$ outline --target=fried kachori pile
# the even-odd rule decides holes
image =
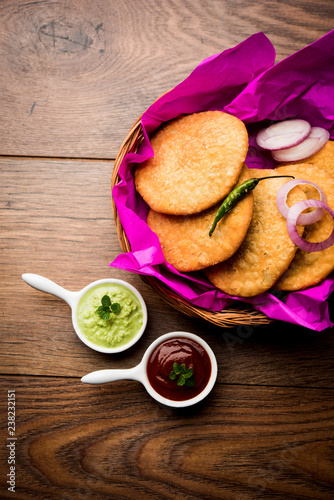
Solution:
[[[223,220],[219,222],[213,235],[209,237],[209,232],[219,204],[199,213],[186,216],[169,215],[158,213],[150,209],[147,219],[147,223],[154,232],[158,235],[165,259],[181,272],[197,271],[206,268],[231,257],[239,247],[246,235],[252,217],[253,207],[253,196],[251,194],[241,200],[226,216]],[[248,170],[245,165],[237,183],[240,184],[249,178]]]
[[[254,190],[254,209],[250,225],[245,238],[238,250],[231,258],[206,270],[205,274],[216,287],[233,296],[251,297],[264,292],[272,287],[283,273],[289,266],[296,253],[297,249],[289,237],[285,220],[278,210],[276,204],[276,196],[278,191],[287,180],[283,178],[264,179]],[[289,194],[288,205],[303,200],[307,197],[297,185]],[[264,170],[250,169],[250,177],[263,177],[268,175],[268,171]],[[270,171],[269,176],[277,175],[275,171]]]
[[[179,272],[203,271],[207,278],[218,288],[232,296],[252,297],[271,289],[287,291],[304,289],[320,282],[334,270],[334,245],[327,249],[315,252],[306,252],[297,247],[289,236],[286,219],[279,210],[276,198],[280,189],[293,177],[316,183],[326,193],[328,206],[334,208],[334,143],[330,141],[316,154],[301,162],[290,162],[273,169],[248,169],[245,162],[248,146],[248,135],[246,127],[239,119],[221,111],[208,111],[180,117],[165,124],[151,139],[154,155],[136,168],[134,176],[136,189],[149,207],[147,224],[158,236],[165,259]],[[328,212],[318,221],[304,226],[296,222],[296,231],[308,241],[316,242],[325,239],[333,228],[332,216]],[[213,232],[209,234],[215,216],[223,201],[232,190],[242,187],[247,179],[262,178],[257,186],[245,194],[218,222]],[[291,206],[302,200],[317,198],[318,194],[311,185],[294,185],[287,195],[286,204]]]

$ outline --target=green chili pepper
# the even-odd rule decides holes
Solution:
[[[287,175],[281,175],[277,176],[270,176],[257,178],[253,178],[245,181],[241,184],[234,188],[227,196],[219,208],[215,217],[211,228],[209,232],[209,236],[211,237],[218,223],[224,215],[231,211],[231,210],[235,204],[247,195],[250,191],[254,189],[261,180],[268,179],[287,177],[294,178],[293,176]]]

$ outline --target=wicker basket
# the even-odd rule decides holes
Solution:
[[[230,307],[220,312],[213,312],[197,307],[186,301],[174,292],[166,285],[153,277],[140,275],[141,279],[159,294],[161,295],[164,300],[174,308],[189,316],[202,319],[221,327],[230,328],[239,325],[264,325],[273,322],[267,316],[253,309],[246,308],[245,305],[239,304],[236,306]],[[112,189],[119,181],[119,168],[126,154],[130,152],[135,152],[138,148],[143,139],[143,134],[141,124],[141,117],[134,124],[130,130],[121,147],[116,158],[112,175],[111,184]],[[131,251],[131,247],[120,221],[113,198],[112,199],[112,205],[117,232],[121,248],[125,252]]]

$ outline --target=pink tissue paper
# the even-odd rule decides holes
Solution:
[[[245,161],[249,168],[274,168],[275,164],[270,155],[259,150],[254,139],[257,130],[269,122],[295,117],[302,118],[317,126],[327,129],[334,139],[334,30],[275,65],[275,48],[263,33],[254,34],[237,46],[202,61],[186,79],[151,105],[144,113],[141,120],[144,139],[138,151],[126,155],[119,169],[120,181],[113,189],[112,193],[120,220],[131,245],[131,252],[121,254],[109,265],[135,273],[152,276],[160,280],[181,297],[196,306],[212,311],[221,311],[238,301],[250,304],[270,318],[297,324],[312,330],[320,331],[333,326],[329,316],[327,299],[334,289],[334,274],[316,286],[297,292],[283,293],[272,290],[252,298],[231,297],[216,288],[200,273],[180,273],[165,261],[158,238],[146,224],[148,207],[135,190],[133,172],[135,165],[154,155],[148,138],[161,124],[178,116],[208,110],[221,110],[236,116],[246,124],[249,134],[249,150]]]

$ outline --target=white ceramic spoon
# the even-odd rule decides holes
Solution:
[[[167,406],[174,407],[186,407],[197,403],[207,396],[212,389],[216,381],[218,371],[216,358],[212,350],[206,342],[198,336],[191,333],[177,331],[168,333],[157,338],[147,349],[140,363],[135,367],[128,369],[105,369],[92,372],[82,377],[81,381],[88,384],[103,384],[120,380],[134,380],[142,383],[150,395],[158,402]],[[201,393],[191,399],[180,401],[176,401],[170,400],[162,396],[154,390],[149,381],[147,374],[147,365],[149,358],[155,347],[165,340],[172,338],[180,338],[180,337],[192,339],[200,344],[206,351],[210,357],[211,365],[211,375],[208,383]]]
[[[123,351],[127,349],[137,342],[142,335],[146,327],[147,321],[147,310],[146,305],[141,295],[136,288],[124,281],[116,279],[105,279],[96,281],[88,285],[80,291],[75,292],[67,290],[50,280],[42,276],[29,273],[27,273],[22,275],[23,280],[28,284],[34,288],[58,297],[68,303],[72,311],[72,319],[73,327],[80,340],[89,347],[97,351],[105,353],[115,353]],[[110,284],[108,283],[122,285],[134,293],[140,302],[143,312],[143,324],[138,332],[127,344],[114,348],[110,347],[110,348],[97,345],[88,340],[82,333],[78,325],[77,316],[77,311],[80,300],[90,289],[103,284]]]

